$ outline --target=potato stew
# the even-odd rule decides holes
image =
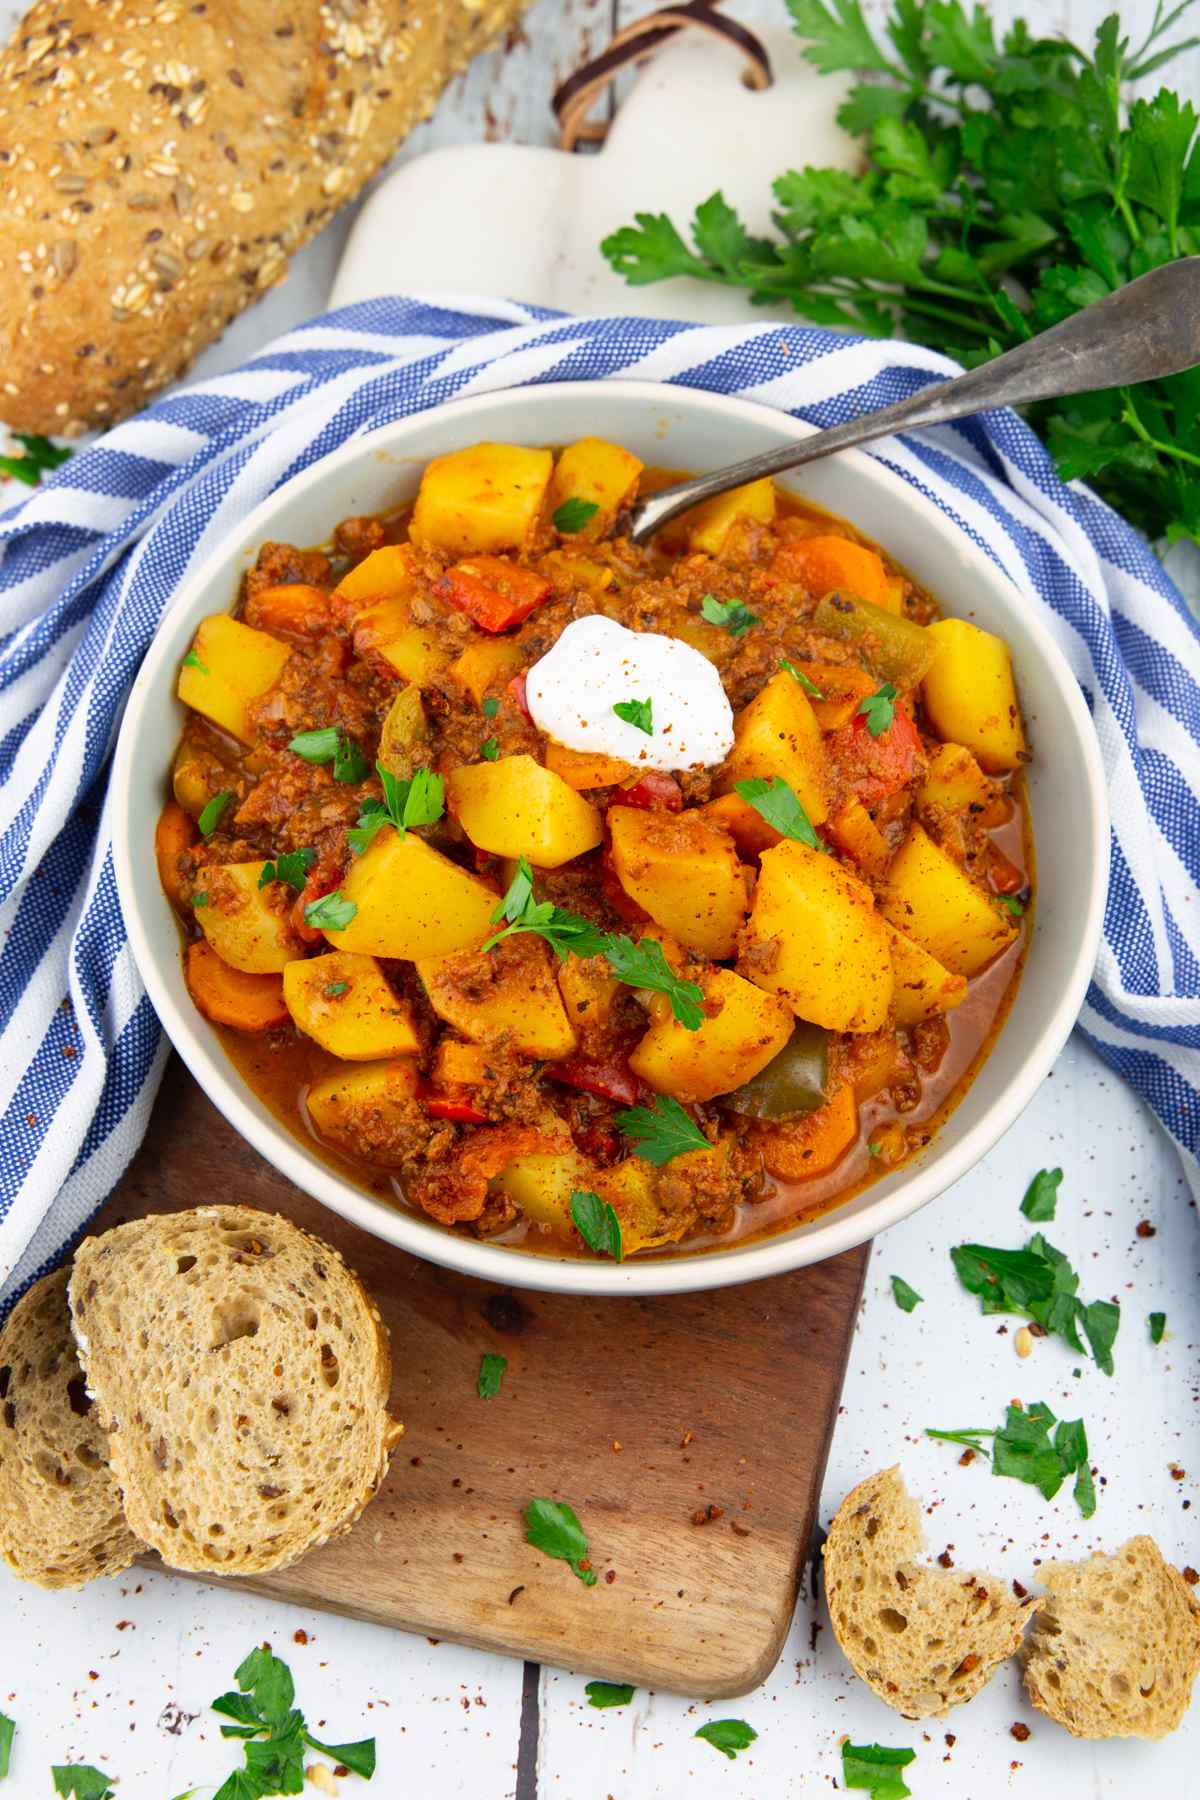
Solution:
[[[250,1086],[344,1175],[449,1227],[534,1251],[612,1256],[726,1245],[828,1206],[923,1147],[985,1053],[1017,979],[1027,925],[1031,870],[1020,774],[1027,755],[1007,645],[963,618],[951,618],[854,530],[758,481],[704,504],[641,550],[622,533],[623,510],[637,491],[666,480],[617,445],[588,437],[560,451],[482,443],[429,463],[414,504],[387,516],[345,519],[323,550],[264,544],[234,612],[204,619],[178,674],[187,719],[156,841],[162,884],[183,922],[187,986]]]

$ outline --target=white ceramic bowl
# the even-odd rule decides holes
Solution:
[[[700,471],[751,455],[811,429],[771,409],[709,393],[636,381],[549,384],[462,399],[356,439],[294,478],[258,506],[222,544],[201,557],[170,606],[133,687],[115,757],[112,787],[117,879],[134,956],[166,1032],[205,1091],[244,1137],[295,1184],[356,1224],[424,1258],[503,1284],[579,1293],[650,1294],[714,1287],[776,1275],[853,1247],[923,1206],[962,1176],[1013,1123],[1042,1082],[1072,1028],[1096,957],[1106,885],[1108,832],[1106,795],[1093,727],[1075,680],[1032,605],[951,521],[907,483],[857,451],[782,478],[784,485],[853,522],[882,544],[953,613],[967,615],[1009,642],[1035,757],[1029,782],[1037,854],[1038,902],[1025,973],[1004,1030],[964,1098],[926,1151],[828,1214],[757,1242],[721,1252],[614,1263],[530,1255],[456,1235],[409,1211],[390,1207],[343,1179],[278,1122],[239,1077],[185,990],[177,925],[157,880],[151,845],[184,712],[174,697],[176,669],[202,616],[233,606],[241,577],[264,540],[319,543],[344,516],[378,511],[413,493],[427,459],[484,438],[545,446],[593,432],[626,445],[647,462]]]

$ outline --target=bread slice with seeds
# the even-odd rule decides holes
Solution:
[[[1034,1706],[1079,1738],[1092,1739],[1119,1737],[1161,1739],[1179,1726],[1189,1705],[1193,1683],[1200,1668],[1200,1610],[1184,1578],[1165,1560],[1149,1536],[1133,1537],[1113,1555],[1098,1554],[1085,1561],[1044,1565],[1038,1575],[1045,1585],[1022,1656],[1025,1684]]]
[[[132,1529],[173,1567],[212,1574],[243,1574],[281,1568],[348,1529],[380,1486],[400,1430],[386,1411],[391,1371],[388,1335],[377,1309],[336,1252],[282,1218],[238,1206],[212,1206],[134,1221],[83,1243],[77,1254],[69,1292],[74,1330]]]
[[[1018,1649],[1034,1600],[1018,1600],[1004,1583],[991,1575],[944,1571],[914,1562],[924,1543],[919,1508],[907,1492],[895,1466],[864,1481],[847,1496],[833,1520],[823,1550],[828,1603],[834,1635],[853,1669],[885,1702],[909,1719],[943,1715],[982,1690],[994,1669]]]
[[[119,1491],[108,1465],[108,1443],[86,1389],[72,1334],[67,1299],[68,1268],[44,1277],[19,1300],[0,1336],[0,1554],[18,1576],[47,1588],[75,1588],[98,1576],[127,1569],[142,1547],[126,1525]]]

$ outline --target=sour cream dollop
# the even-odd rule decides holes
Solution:
[[[567,748],[611,756],[650,770],[676,771],[723,762],[734,744],[733,713],[716,670],[696,648],[664,634],[635,632],[608,618],[592,615],[569,623],[551,650],[527,672],[526,702],[537,728]],[[650,736],[612,711],[617,702],[651,701],[653,731]]]

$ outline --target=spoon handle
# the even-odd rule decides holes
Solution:
[[[1200,255],[1161,266],[989,362],[950,379],[932,382],[904,401],[655,493],[635,506],[630,537],[639,544],[688,507],[745,482],[793,468],[900,430],[939,424],[988,409],[1126,385],[1176,374],[1200,362]]]

